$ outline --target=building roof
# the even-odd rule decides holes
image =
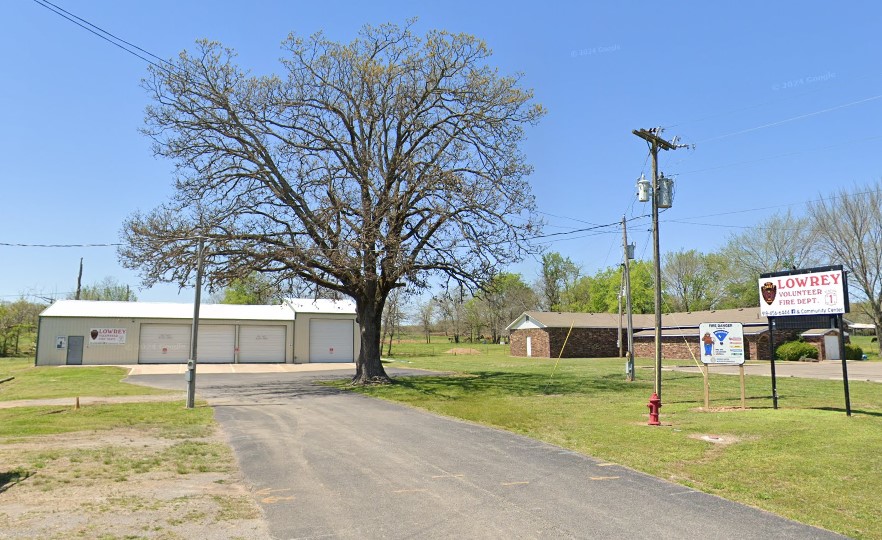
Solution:
[[[353,300],[315,299],[289,298],[284,300],[295,312],[306,313],[315,313],[328,314],[332,313],[349,314],[356,314],[356,306]]]
[[[509,331],[521,328],[570,328],[618,328],[620,323],[618,313],[576,313],[529,311],[524,313],[507,327]],[[746,326],[768,325],[768,319],[760,315],[759,307],[662,314],[662,327],[674,329],[692,327],[697,328],[701,323],[716,322],[739,322]],[[637,330],[655,327],[654,314],[632,314],[633,327]],[[626,324],[624,316],[621,324]]]
[[[801,336],[806,337],[823,336],[832,333],[838,334],[838,329],[830,328],[821,328],[819,329],[810,329],[805,331],[801,333]]]
[[[66,300],[58,300],[48,307],[40,315],[45,317],[139,318],[146,319],[193,319],[193,303]],[[290,321],[295,319],[296,313],[325,314],[337,313],[355,315],[355,305],[353,301],[297,299],[287,299],[283,305],[254,305],[204,304],[200,306],[200,319],[213,320],[247,320]]]
[[[680,328],[666,328],[662,329],[662,337],[676,337],[693,338],[698,339],[699,335],[699,328],[695,326]],[[768,332],[768,326],[743,326],[743,336],[756,336]],[[634,338],[644,338],[649,337],[654,338],[655,334],[655,328],[639,330],[634,333]]]

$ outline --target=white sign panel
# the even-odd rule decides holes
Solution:
[[[701,323],[699,329],[701,353],[701,361],[705,364],[743,365],[744,361],[744,349],[743,328],[741,323]]]
[[[821,272],[763,278],[758,281],[761,299],[760,304],[761,315],[766,317],[804,315],[837,314],[845,313],[845,295],[843,273],[840,269]]]
[[[125,328],[91,328],[89,336],[89,344],[125,344],[127,329]]]

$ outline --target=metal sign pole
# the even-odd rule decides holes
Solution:
[[[837,319],[839,331],[839,336],[840,354],[842,365],[843,380],[845,397],[846,415],[851,417],[851,409],[849,388],[845,344],[845,338],[843,318],[842,314],[838,314]]]
[[[771,364],[772,397],[773,399],[773,408],[778,410],[778,397],[776,385],[775,356],[775,338],[774,334],[775,328],[775,324],[774,317],[768,317],[769,323],[769,348]]]

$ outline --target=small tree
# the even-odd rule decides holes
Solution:
[[[119,282],[114,277],[108,276],[96,283],[83,287],[80,294],[80,300],[105,301],[128,301],[132,302],[137,301],[137,297],[129,285],[123,284]],[[73,299],[75,295],[70,295],[68,299]]]

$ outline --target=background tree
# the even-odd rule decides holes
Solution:
[[[493,343],[498,343],[505,332],[506,327],[525,311],[538,309],[539,302],[536,294],[523,280],[520,274],[503,272],[498,274],[478,293],[472,301],[477,305],[476,310],[483,318],[481,326],[487,330]]]
[[[395,335],[400,335],[402,323],[406,315],[403,309],[404,298],[405,294],[403,289],[396,289],[391,292],[388,297],[383,311],[382,322],[382,342],[388,337],[388,342],[387,355],[391,355],[393,339]]]
[[[18,356],[23,352],[22,345],[22,336],[31,335],[36,331],[39,314],[47,306],[40,304],[33,303],[22,298],[13,302],[0,302],[0,357],[11,356]]]
[[[390,291],[408,284],[424,286],[429,275],[437,272],[461,283],[477,283],[499,266],[518,260],[532,251],[528,239],[537,233],[535,204],[525,177],[531,171],[518,147],[524,136],[524,126],[536,122],[545,112],[532,102],[532,92],[521,88],[519,76],[502,76],[486,62],[492,54],[482,41],[470,35],[431,30],[422,40],[407,27],[388,24],[377,27],[365,26],[356,39],[347,44],[332,42],[319,33],[306,40],[293,34],[284,42],[283,75],[250,76],[234,63],[234,51],[204,40],[193,54],[182,52],[172,67],[153,66],[144,84],[155,103],[146,110],[146,132],[154,141],[154,152],[178,164],[174,199],[147,214],[134,214],[123,226],[122,264],[140,271],[146,285],[165,280],[187,285],[196,265],[193,243],[179,240],[203,235],[208,245],[204,265],[209,286],[228,283],[256,271],[304,281],[354,298],[361,344],[354,383],[389,381],[380,361],[381,314]]]
[[[108,276],[100,281],[91,285],[87,285],[82,288],[80,295],[80,300],[107,301],[137,301],[137,297],[128,285],[120,283],[114,277]],[[75,295],[69,295],[68,299],[73,299]]]
[[[725,283],[729,300],[729,307],[759,306],[759,295],[757,281],[761,273],[815,266],[819,263],[816,246],[816,235],[809,217],[796,217],[789,210],[784,214],[773,215],[756,226],[740,234],[731,235],[722,252],[731,270]]]
[[[564,298],[580,275],[580,269],[569,257],[565,257],[556,252],[542,254],[542,266],[540,280],[540,285],[542,304],[543,309],[550,311],[562,311],[564,307]]]
[[[224,288],[219,299],[219,303],[247,305],[269,305],[282,303],[285,296],[277,284],[267,277],[254,272],[243,278],[235,278],[228,287]]]
[[[664,287],[666,306],[670,311],[683,312],[707,310],[716,308],[725,295],[724,263],[718,254],[703,254],[695,250],[681,251],[665,253],[663,257],[662,279]]]
[[[443,294],[436,297],[435,303],[439,317],[439,322],[444,328],[445,334],[456,343],[459,343],[462,336],[466,330],[466,319],[465,304],[468,299],[465,296],[464,288],[458,287],[452,291],[448,291]]]
[[[852,192],[842,189],[834,196],[810,205],[809,210],[820,248],[828,257],[829,264],[842,264],[848,271],[849,285],[861,298],[864,311],[872,320],[876,328],[877,343],[882,341],[882,277],[882,182]],[[882,354],[882,343],[878,344]]]
[[[431,299],[421,303],[418,307],[418,314],[419,324],[425,337],[427,344],[431,343],[431,335],[434,326],[435,302]]]

